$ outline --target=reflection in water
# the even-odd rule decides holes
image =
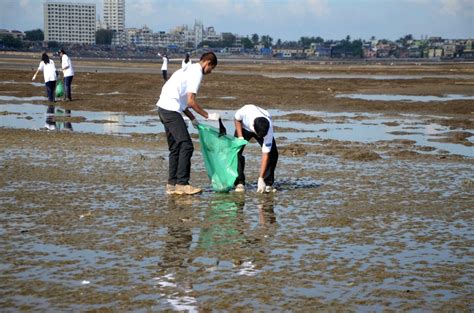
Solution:
[[[45,129],[52,130],[64,130],[73,131],[72,123],[68,121],[63,119],[62,117],[69,118],[71,117],[71,110],[67,109],[56,108],[55,106],[50,104],[47,108],[45,125]]]
[[[208,203],[203,219],[199,221],[200,229],[196,229],[197,206],[202,205],[202,199],[195,197],[168,197],[167,230],[161,252],[161,256],[154,282],[159,290],[159,296],[160,308],[182,311],[197,312],[199,306],[194,285],[201,283],[196,276],[196,266],[205,266],[207,271],[212,271],[217,275],[228,275],[229,268],[234,275],[251,276],[258,275],[266,263],[270,254],[268,242],[275,230],[276,219],[274,211],[274,194],[258,197],[256,205],[248,207],[244,215],[245,199],[245,194],[214,194]],[[258,224],[252,230],[251,223],[245,219],[248,210],[251,220],[258,219]],[[196,230],[200,233],[193,245],[193,232],[196,236]]]

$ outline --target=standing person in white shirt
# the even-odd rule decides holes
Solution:
[[[278,151],[274,137],[272,121],[269,112],[257,106],[249,104],[244,106],[235,113],[235,137],[242,138],[248,141],[254,137],[262,148],[262,157],[257,186],[257,192],[277,192],[273,187],[274,179],[274,173],[278,159]],[[245,158],[243,155],[244,145],[238,154],[238,176],[235,183],[236,188],[235,192],[245,192],[245,177],[244,173],[245,163]]]
[[[71,86],[74,75],[74,69],[71,60],[62,48],[58,53],[60,57],[61,61],[62,69],[63,73],[65,90],[64,97],[65,100],[72,101]]]
[[[158,55],[158,56],[162,57],[163,63],[161,69],[164,81],[166,82],[168,79],[167,72],[168,68],[168,64],[169,60],[167,55],[165,52],[162,56],[159,52]]]
[[[196,101],[196,95],[200,85],[203,75],[210,74],[217,64],[217,58],[214,53],[209,52],[202,55],[200,61],[191,65],[184,69],[180,69],[174,73],[171,77],[164,85],[157,103],[160,119],[164,126],[167,138],[169,150],[169,174],[166,189],[166,194],[187,194],[189,195],[199,193],[203,190],[194,187],[189,184],[191,165],[191,159],[194,149],[192,141],[182,114],[183,113],[190,119],[196,128],[199,123],[190,109],[209,120],[219,120],[219,114],[215,113],[209,113],[203,109]]]
[[[41,61],[37,70],[31,80],[35,80],[37,75],[39,71],[43,71],[46,90],[49,102],[55,102],[55,90],[56,86],[57,76],[55,65],[53,60],[49,58],[46,52],[42,54]]]
[[[182,68],[185,68],[192,64],[192,60],[191,62],[189,53],[186,53],[185,58],[184,60],[183,58],[182,64]]]

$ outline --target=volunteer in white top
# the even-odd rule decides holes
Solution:
[[[192,64],[192,60],[191,62],[189,53],[186,53],[185,58],[184,60],[183,58],[182,64],[182,68],[185,68]]]
[[[64,98],[72,102],[71,86],[74,75],[74,69],[71,60],[68,55],[67,55],[63,49],[62,49],[58,52],[61,59],[62,68],[64,80],[64,84],[65,88]]]
[[[249,104],[244,106],[235,113],[235,136],[249,141],[251,138],[255,138],[262,148],[262,157],[257,186],[257,192],[274,192],[277,190],[273,188],[274,178],[274,173],[278,159],[278,151],[274,137],[272,121],[269,112],[257,106]],[[243,155],[244,145],[238,154],[238,176],[235,183],[237,193],[245,191],[245,177],[244,173],[245,163],[245,158]]]
[[[158,52],[158,56],[162,57],[163,63],[161,69],[163,77],[163,78],[165,81],[165,83],[168,79],[167,73],[168,67],[168,63],[169,61],[168,57],[166,53],[162,55],[159,53]]]
[[[46,90],[49,102],[55,102],[55,92],[57,76],[54,61],[48,57],[47,53],[42,53],[42,60],[39,65],[39,66],[32,79],[35,80],[37,75],[39,71],[43,71]]]
[[[166,194],[195,194],[201,192],[202,190],[189,185],[191,164],[191,159],[194,149],[192,141],[182,114],[183,113],[190,119],[195,127],[197,128],[198,122],[190,109],[192,109],[197,113],[209,120],[218,120],[220,116],[216,113],[209,113],[203,109],[196,101],[196,97],[203,75],[210,74],[217,64],[217,58],[214,53],[209,52],[202,55],[199,63],[195,63],[184,69],[180,69],[173,74],[163,87],[159,99],[157,103],[160,119],[164,126],[167,138],[169,150],[169,175],[166,190]]]

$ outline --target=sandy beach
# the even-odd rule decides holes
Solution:
[[[55,131],[43,128],[47,104],[44,87],[30,81],[39,61],[28,56],[1,57],[0,62],[0,195],[2,224],[0,228],[1,262],[0,308],[4,311],[150,311],[176,310],[193,311],[445,311],[468,312],[474,310],[474,138],[474,63],[447,62],[371,62],[306,62],[220,61],[216,71],[205,77],[197,98],[205,109],[222,111],[230,126],[233,112],[248,102],[275,111],[275,131],[280,157],[276,173],[276,194],[255,194],[260,148],[253,142],[246,147],[248,185],[246,194],[213,192],[205,170],[197,136],[193,134],[195,150],[192,160],[191,183],[204,188],[203,194],[191,197],[168,196],[164,193],[167,176],[167,143],[154,108],[163,84],[158,62],[74,60],[77,70],[73,83],[73,102],[56,102],[64,110],[72,110],[72,115],[54,115]],[[117,122],[108,117],[87,118],[101,112],[116,112],[124,115]],[[112,126],[145,116],[144,121],[130,123],[126,129],[110,133]],[[177,69],[181,60],[170,63],[171,73]],[[362,99],[369,94],[383,97],[372,100]],[[402,100],[387,100],[386,96],[401,96]]]

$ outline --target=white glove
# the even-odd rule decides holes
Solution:
[[[36,75],[35,74],[32,78],[32,82],[33,81],[36,79]]]
[[[193,127],[197,129],[197,128],[199,124],[199,122],[196,118],[191,121],[191,122],[193,126]]]
[[[220,119],[220,115],[217,113],[211,113],[209,114],[208,115],[207,121],[208,120],[218,121]]]
[[[265,190],[266,185],[263,178],[261,177],[259,177],[258,180],[258,184],[257,193],[263,193]]]
[[[244,140],[244,137],[238,137],[239,140]]]

